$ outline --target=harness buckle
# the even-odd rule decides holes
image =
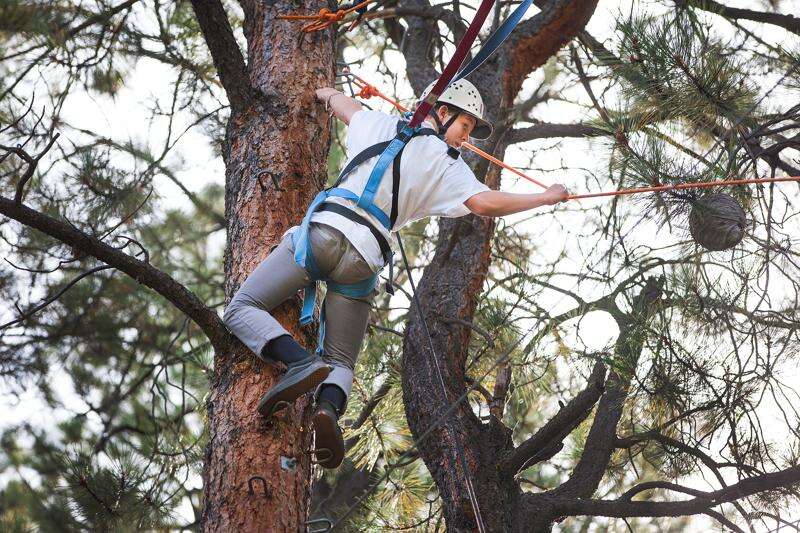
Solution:
[[[420,127],[410,128],[406,125],[397,135],[397,138],[405,144],[419,131]]]

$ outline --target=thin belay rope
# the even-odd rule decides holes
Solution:
[[[319,12],[312,15],[301,15],[293,14],[276,16],[280,20],[297,20],[312,21],[301,28],[302,32],[308,33],[325,29],[337,22],[343,20],[347,15],[365,8],[369,4],[376,0],[365,0],[350,7],[333,11],[326,8],[321,9]],[[360,21],[360,16],[354,20],[349,29],[356,25]]]
[[[442,93],[459,71],[486,18],[491,10],[494,0],[482,0],[480,5],[474,17],[447,64],[431,90],[424,100],[420,102],[406,127],[415,130],[424,120]],[[448,419],[445,426],[456,448],[456,454],[461,467],[467,492],[479,533],[486,532],[471,477],[458,436],[451,430]],[[433,344],[412,280],[412,290],[416,307],[423,325],[424,331],[428,338],[429,346],[442,390],[444,401],[449,403],[447,391]],[[402,249],[402,244],[398,235],[398,240]],[[406,269],[408,265],[406,260]]]
[[[494,0],[483,0],[474,18],[434,86],[424,100],[420,101],[407,127],[414,128],[422,123],[440,96],[458,72],[479,32],[481,27],[492,7]]]
[[[623,189],[593,193],[575,194],[567,196],[567,200],[577,200],[604,197],[620,196],[676,190],[712,188],[751,184],[785,182],[800,182],[800,176],[791,176],[787,177],[741,179],[735,180],[721,180],[709,182],[676,184]],[[391,104],[401,112],[406,113],[408,109],[384,94],[373,85],[346,69],[344,75],[352,77],[354,82],[361,90],[357,96],[368,98],[375,96],[379,97]],[[545,189],[549,187],[532,177],[475,146],[465,141],[462,146],[493,163]]]
[[[399,232],[396,236],[403,262],[412,290],[411,289],[412,298],[426,337],[431,356],[435,364],[438,379],[444,396],[444,400],[446,404],[451,405],[447,392],[437,355],[427,323],[419,299],[406,253]],[[464,456],[463,448],[457,435],[455,435],[447,421],[449,421],[449,414],[448,419],[443,425],[448,435],[456,447],[456,452],[467,483],[468,494],[471,501],[475,500],[474,507],[478,529],[481,533],[485,532],[485,527],[481,518],[476,496],[471,481]]]

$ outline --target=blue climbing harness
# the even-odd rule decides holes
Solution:
[[[439,136],[435,130],[421,126],[410,128],[407,121],[400,120],[397,126],[397,134],[393,139],[372,145],[355,156],[341,172],[333,186],[318,193],[310,205],[299,227],[291,236],[295,249],[294,258],[296,263],[307,272],[311,282],[304,290],[303,304],[300,319],[302,326],[310,323],[313,319],[317,282],[324,281],[328,290],[354,298],[367,297],[378,285],[378,274],[354,284],[341,284],[322,276],[314,258],[309,237],[309,227],[314,213],[325,211],[334,212],[368,228],[378,242],[385,264],[390,266],[389,280],[386,286],[386,291],[393,295],[392,250],[386,238],[370,221],[351,209],[340,204],[326,201],[332,197],[345,198],[370,214],[388,231],[392,230],[397,220],[400,177],[400,163],[403,150],[409,141],[416,136],[431,135]],[[361,195],[339,186],[354,169],[377,156],[378,157]],[[388,215],[373,202],[384,175],[391,164],[393,179],[391,211]],[[319,335],[317,353],[322,355],[325,330],[325,313],[323,304],[320,316]],[[459,153],[448,148],[448,154],[456,159]]]
[[[398,210],[400,175],[400,161],[404,148],[413,137],[424,135],[433,135],[443,138],[436,131],[420,126],[411,127],[412,113],[407,113],[404,120],[398,121],[397,134],[393,139],[370,146],[352,159],[340,173],[336,182],[331,188],[321,191],[314,199],[308,209],[298,230],[292,236],[295,249],[294,261],[308,273],[311,283],[305,288],[300,323],[306,325],[312,321],[318,281],[326,282],[328,290],[354,298],[368,296],[378,284],[378,273],[361,282],[353,284],[340,284],[322,276],[314,259],[309,238],[309,226],[314,212],[331,211],[369,228],[380,247],[385,264],[390,266],[389,279],[386,288],[388,293],[393,294],[392,250],[384,235],[366,219],[353,210],[337,203],[327,202],[328,198],[337,197],[353,201],[359,207],[374,217],[390,233],[395,226]],[[500,25],[470,62],[454,75],[455,80],[464,78],[476,69],[498,49],[509,36],[532,4],[532,0],[523,0],[514,12]],[[356,167],[377,156],[379,157],[371,172],[365,187],[360,195],[339,186]],[[393,169],[392,204],[388,215],[373,202],[386,171],[391,164]],[[321,311],[317,353],[322,355],[325,330],[324,304]],[[448,147],[447,154],[454,158],[458,157],[459,151]],[[444,132],[455,119],[456,115],[442,127]]]

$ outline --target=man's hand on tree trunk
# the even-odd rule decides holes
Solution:
[[[345,95],[334,88],[327,87],[325,88],[320,88],[315,91],[316,98],[325,104],[326,108],[330,110],[331,114],[348,124],[353,114],[362,109],[361,104],[356,100]]]

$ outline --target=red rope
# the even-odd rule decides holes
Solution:
[[[708,182],[653,186],[592,193],[569,195],[566,200],[577,200],[602,197],[619,196],[673,190],[698,189],[749,184],[781,182],[800,182],[800,176],[790,177],[751,179],[727,180]],[[360,89],[358,96],[369,99],[373,96],[378,96],[391,104],[401,112],[406,112],[407,108],[380,92],[377,88],[358,76],[345,69],[345,75],[352,77],[354,82]],[[543,188],[548,188],[548,186],[469,143],[465,141],[462,146],[493,163]]]
[[[317,14],[311,15],[300,15],[296,14],[282,15],[275,17],[280,20],[304,20],[312,22],[302,27],[300,31],[308,33],[325,29],[342,20],[348,15],[365,7],[376,0],[366,0],[350,8],[333,11],[327,8],[322,8]],[[359,20],[358,16],[350,26],[348,30],[353,28]]]

